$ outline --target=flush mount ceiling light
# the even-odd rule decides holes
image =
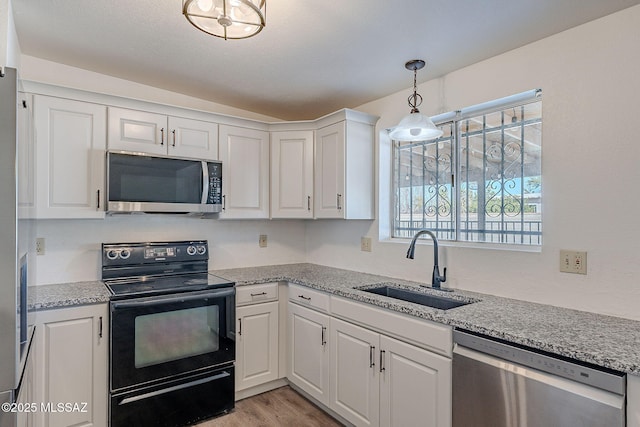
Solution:
[[[414,72],[413,94],[408,97],[408,104],[412,108],[410,114],[402,118],[399,124],[389,131],[390,138],[397,141],[424,141],[438,138],[443,134],[442,130],[437,128],[428,116],[420,113],[417,107],[422,103],[422,98],[417,92],[416,84],[417,70],[422,69],[425,65],[425,61],[417,59],[409,61],[405,64],[405,68]]]
[[[226,39],[241,39],[251,37],[260,32],[266,24],[265,18],[266,14],[266,0],[183,0],[183,14],[190,23],[204,32],[214,36]]]

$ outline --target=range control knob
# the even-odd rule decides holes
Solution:
[[[120,258],[123,259],[127,259],[130,257],[131,253],[129,249],[122,249],[120,253]]]
[[[106,255],[107,255],[107,258],[111,260],[115,260],[118,256],[118,252],[117,251],[112,249],[113,250],[109,250]]]
[[[197,251],[195,246],[188,246],[187,249],[187,254],[191,256],[196,254]]]
[[[197,248],[197,253],[200,255],[204,255],[206,252],[206,247],[202,245],[198,245]]]

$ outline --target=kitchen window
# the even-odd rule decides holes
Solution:
[[[541,174],[542,112],[541,90],[538,89],[433,117],[434,122],[444,133],[437,140],[412,142],[393,142],[393,186],[394,196],[393,237],[408,238],[424,227],[434,231],[440,240],[539,246],[542,242],[542,178]]]

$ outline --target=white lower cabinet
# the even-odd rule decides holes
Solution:
[[[329,316],[293,303],[288,303],[288,317],[289,361],[288,380],[320,403],[327,405],[329,401],[329,351],[328,346]]]
[[[441,427],[450,426],[451,420],[450,402],[451,390],[451,360],[417,347],[350,323],[332,317],[330,334],[331,354],[330,408],[356,426],[410,426]]]
[[[236,391],[242,390],[278,379],[279,358],[278,323],[279,312],[278,301],[237,307],[236,344]]]
[[[34,417],[39,407],[33,408],[34,403],[37,405],[34,393],[34,385],[35,365],[32,346],[32,348],[28,355],[17,399],[18,407],[30,408],[33,410],[27,411],[18,411],[17,414],[16,427],[31,427],[35,425]]]
[[[34,401],[41,405],[36,415],[36,426],[57,427],[79,426],[86,427],[107,427],[108,375],[108,304],[99,304],[78,307],[41,311],[37,313],[33,352],[35,368],[35,380]]]
[[[381,334],[379,351],[383,355],[380,359],[380,425],[385,427],[390,426],[406,426],[445,427],[451,426],[451,385],[452,363],[451,359],[447,358]]]
[[[329,407],[350,422],[357,426],[379,426],[379,416],[380,394],[378,364],[376,360],[380,334],[363,328],[331,317],[330,342],[330,374],[330,400]]]

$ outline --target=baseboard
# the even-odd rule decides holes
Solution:
[[[237,401],[256,395],[270,391],[283,386],[290,385],[286,378],[282,378],[273,381],[249,388],[235,392],[235,401]]]

